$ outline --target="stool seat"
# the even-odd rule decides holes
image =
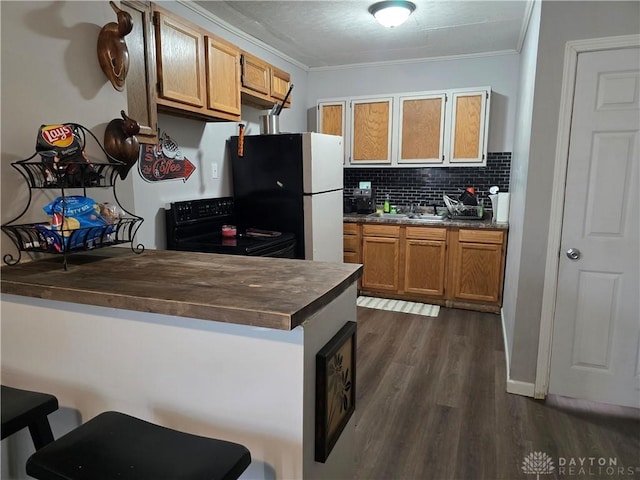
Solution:
[[[112,411],[100,414],[33,454],[27,461],[26,471],[29,476],[42,480],[236,480],[251,462],[250,451],[245,447],[235,443],[188,434],[150,423],[128,415]]]
[[[1,413],[1,438],[3,439],[28,426],[36,449],[41,448],[54,440],[47,417],[51,413],[58,409],[58,399],[53,395],[10,387],[1,384],[0,389]]]

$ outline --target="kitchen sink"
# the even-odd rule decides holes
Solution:
[[[416,213],[402,214],[380,213],[372,213],[367,216],[370,217],[377,218],[400,219],[404,221],[419,222],[443,222],[446,218],[446,214],[439,215],[427,213]]]
[[[375,212],[377,213],[372,213],[367,216],[370,217],[381,218],[398,219],[404,219],[408,218],[408,214],[399,214],[385,213],[381,213]]]
[[[446,220],[446,214],[442,214],[440,215],[436,214],[424,213],[417,213],[413,214],[407,214],[407,220],[424,221],[440,222]]]

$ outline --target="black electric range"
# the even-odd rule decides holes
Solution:
[[[282,232],[250,232],[238,231],[235,237],[226,237],[222,235],[222,225],[235,225],[233,197],[225,197],[172,202],[169,209],[165,209],[167,249],[173,250],[255,256],[287,258],[295,258],[296,238],[292,233]]]

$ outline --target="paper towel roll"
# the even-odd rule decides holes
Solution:
[[[509,210],[510,194],[501,192],[498,195],[498,206],[496,218],[496,222],[500,223],[504,223],[508,222],[509,214]]]
[[[498,201],[498,194],[490,194],[489,197],[491,202],[492,212],[492,221],[495,222],[497,221]]]

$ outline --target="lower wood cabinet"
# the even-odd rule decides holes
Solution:
[[[498,231],[463,229],[451,232],[452,246],[451,258],[450,293],[451,298],[463,301],[482,302],[501,305],[502,295],[505,248],[505,231]]]
[[[356,223],[345,223],[343,229],[344,229],[343,244],[343,251],[344,263],[361,263],[361,243],[360,226]]]
[[[363,273],[359,287],[362,294],[440,304],[446,306],[486,311],[499,312],[502,300],[503,279],[506,248],[506,230],[500,230],[379,224],[344,223],[344,261],[348,263],[363,263]]]
[[[447,259],[447,228],[406,227],[406,231],[404,263],[404,291],[408,293],[440,297],[444,297]]]
[[[362,261],[363,265],[362,288],[395,292],[399,290],[400,282],[399,272],[400,244],[400,226],[365,224],[362,228]]]

